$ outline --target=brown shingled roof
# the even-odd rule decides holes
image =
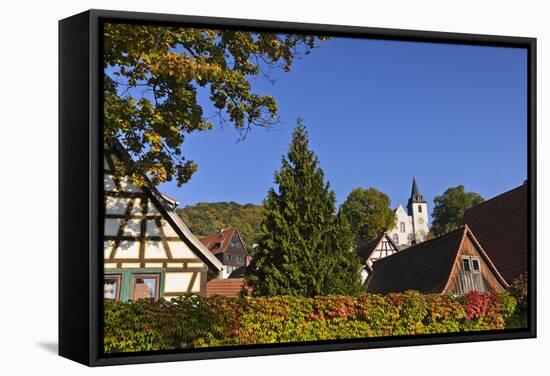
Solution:
[[[404,292],[408,290],[416,290],[423,293],[441,293],[445,287],[450,275],[457,254],[466,229],[460,228],[447,234],[421,243],[379,260],[373,264],[373,271],[367,280],[367,292],[385,295],[394,292]]]
[[[463,219],[463,223],[469,226],[482,246],[506,281],[510,283],[514,278],[527,271],[528,255],[529,246],[528,239],[528,184],[524,184],[518,187],[493,198],[481,204],[466,210]]]

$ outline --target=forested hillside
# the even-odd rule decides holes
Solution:
[[[258,241],[262,209],[262,205],[246,204],[242,205],[235,202],[222,202],[212,203],[202,202],[195,205],[190,205],[176,211],[184,222],[197,237],[202,237],[230,226],[236,227],[244,240],[249,253],[253,253],[252,249],[252,245]]]

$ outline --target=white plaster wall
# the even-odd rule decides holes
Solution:
[[[409,216],[403,206],[399,205],[395,212],[396,216],[396,222],[395,227],[387,233],[394,239],[394,235],[397,235],[399,238],[398,245],[410,245],[410,238],[412,235],[412,217]],[[405,232],[401,232],[399,224],[402,222],[405,223]]]
[[[187,291],[193,272],[176,272],[178,273],[170,272],[165,273],[164,291],[165,293],[174,292],[183,292]]]
[[[145,244],[145,249],[144,258],[147,259],[166,259],[167,257],[165,250],[161,242],[159,241],[146,241]]]
[[[168,243],[173,258],[177,259],[179,258],[183,258],[196,259],[197,257],[186,244],[182,241],[170,241],[166,242]]]

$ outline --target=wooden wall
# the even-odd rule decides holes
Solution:
[[[463,294],[469,291],[468,286],[464,281],[460,274],[464,272],[463,265],[463,256],[474,256],[479,257],[481,272],[480,274],[485,288],[487,292],[497,292],[504,291],[505,287],[501,284],[488,265],[480,254],[477,247],[472,240],[469,235],[466,235],[454,264],[448,284],[443,293],[450,294]]]

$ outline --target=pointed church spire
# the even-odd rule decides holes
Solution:
[[[413,179],[411,195],[409,202],[416,203],[423,203],[425,202],[423,197],[418,188],[415,177],[413,177]]]

